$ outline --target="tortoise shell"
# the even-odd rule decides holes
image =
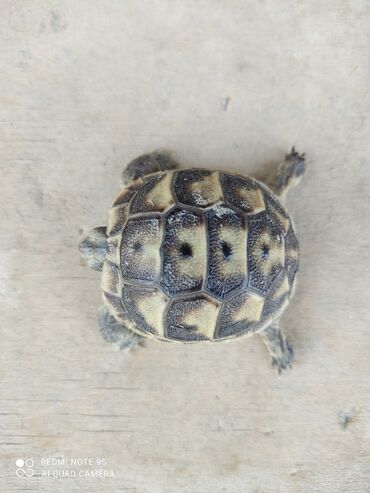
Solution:
[[[285,309],[292,294],[295,276],[298,269],[299,253],[298,242],[289,216],[277,198],[265,185],[252,178],[232,173],[201,169],[187,169],[155,173],[137,180],[118,194],[109,213],[107,232],[108,252],[103,268],[102,285],[104,301],[109,310],[119,321],[141,335],[167,340],[186,342],[209,340],[218,341],[262,330]]]

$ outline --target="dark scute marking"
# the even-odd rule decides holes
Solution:
[[[155,334],[156,332],[154,328],[149,325],[147,321],[142,315],[139,311],[137,307],[138,302],[144,297],[149,296],[151,293],[157,291],[152,289],[138,288],[133,287],[125,285],[123,289],[122,296],[123,305],[124,305],[127,311],[129,317],[136,325],[138,329],[147,332]]]
[[[226,242],[222,242],[221,245],[222,250],[224,259],[227,260],[228,260],[231,258],[232,252],[232,248],[230,244]]]
[[[139,252],[142,250],[142,244],[138,241],[136,241],[133,245],[133,247],[134,251]]]
[[[220,173],[220,181],[222,185],[224,196],[227,202],[233,206],[239,208],[244,212],[249,213],[253,212],[253,208],[252,205],[248,204],[246,200],[241,198],[239,193],[241,189],[252,191],[262,189],[255,181],[249,178],[229,173]]]
[[[269,246],[270,245],[265,244],[262,246],[261,253],[261,260],[266,260],[268,258],[270,249]]]
[[[176,208],[169,213],[165,218],[165,228],[164,238],[162,246],[163,258],[163,264],[161,285],[166,294],[171,297],[181,293],[190,293],[201,289],[203,280],[202,276],[193,276],[180,273],[180,262],[191,262],[194,258],[194,256],[185,258],[181,255],[180,250],[183,243],[179,236],[184,228],[190,230],[200,228],[204,221],[202,214],[180,208]]]
[[[187,243],[183,243],[180,247],[180,252],[181,256],[185,258],[189,258],[192,257],[192,246]]]
[[[294,232],[292,225],[290,227],[285,238],[286,260],[286,268],[290,287],[292,288],[293,283],[297,272],[299,268],[299,245],[298,240]],[[298,252],[298,257],[293,259],[289,255],[289,251],[294,251]]]
[[[154,242],[160,233],[160,224],[161,220],[158,218],[133,218],[128,220],[123,232],[121,242],[121,270],[123,277],[132,280],[153,282],[157,277],[157,272],[149,265],[148,260],[142,252],[143,246],[146,242]]]
[[[168,311],[167,318],[166,336],[170,339],[186,341],[196,341],[207,340],[207,337],[196,331],[196,327],[183,324],[181,321],[186,314],[188,312],[198,307],[200,303],[202,303],[203,298],[201,296],[199,299],[187,300],[173,302]]]
[[[257,245],[261,240],[261,235],[268,234],[272,242],[281,245],[284,240],[281,230],[275,223],[271,221],[267,214],[264,212],[257,218],[250,218],[249,224],[248,243],[248,256],[249,278],[249,286],[255,289],[263,295],[266,295],[278,274],[283,270],[284,266],[279,263],[273,263],[268,271],[264,273],[264,267],[270,260],[270,251],[275,245],[266,245],[269,249],[269,255],[264,257],[260,254],[264,252],[258,249]]]
[[[159,174],[148,179],[141,187],[137,192],[135,197],[132,200],[130,206],[130,212],[133,214],[143,212],[163,212],[159,208],[154,205],[147,202],[146,199],[148,193],[164,178],[165,174]]]
[[[211,175],[212,171],[208,170],[194,169],[189,169],[191,170],[178,171],[175,176],[174,183],[174,191],[177,198],[180,203],[188,205],[202,208],[211,206],[211,204],[203,204],[198,201],[192,192],[190,186],[194,183],[200,181],[206,177]]]
[[[233,245],[220,239],[224,227],[233,228],[238,232],[241,228],[247,234],[245,230],[245,219],[241,213],[238,213],[224,204],[220,204],[215,206],[207,212],[207,220],[209,244],[208,246],[209,252],[208,274],[207,276],[206,289],[213,295],[218,298],[223,299],[232,294],[233,291],[241,287],[245,280],[245,274],[240,268],[240,273],[225,276],[222,272],[222,264],[231,260],[233,253]]]

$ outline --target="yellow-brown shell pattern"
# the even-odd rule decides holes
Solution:
[[[189,169],[156,173],[135,181],[117,196],[109,213],[108,224],[108,252],[102,275],[103,300],[115,316],[141,335],[179,342],[218,341],[262,330],[285,309],[290,299],[299,262],[299,246],[290,218],[278,200],[267,187],[256,180],[231,173],[200,169]]]

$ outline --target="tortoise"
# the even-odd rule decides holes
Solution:
[[[121,348],[132,348],[142,344],[145,337],[174,342],[228,341],[243,335],[260,334],[279,372],[290,366],[293,358],[293,351],[280,326],[279,319],[293,295],[299,263],[299,247],[292,221],[284,206],[287,190],[299,181],[305,170],[304,154],[300,154],[293,148],[281,164],[270,188],[256,179],[231,172],[200,168],[180,169],[168,153],[158,151],[140,156],[131,162],[122,173],[122,189],[116,197],[108,214],[108,226],[93,229],[80,244],[80,251],[91,268],[102,272],[101,285],[104,305],[98,310],[98,320],[103,337]]]

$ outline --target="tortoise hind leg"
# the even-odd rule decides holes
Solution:
[[[259,333],[270,354],[272,358],[272,366],[278,367],[277,368],[279,375],[283,369],[286,369],[291,366],[293,359],[293,350],[290,344],[286,339],[282,330],[279,325],[279,321],[274,321],[273,323],[261,332]]]
[[[280,198],[283,202],[289,189],[298,184],[302,177],[305,171],[305,154],[299,154],[293,146],[290,153],[285,156],[285,160],[279,165],[278,171],[273,184],[272,187],[274,191]]]
[[[168,153],[156,151],[151,153],[140,156],[129,163],[122,173],[121,178],[121,183],[123,187],[127,186],[132,181],[152,173],[174,169],[178,167],[178,163],[171,158]]]
[[[144,338],[126,327],[117,321],[114,316],[111,315],[105,306],[102,306],[98,308],[97,316],[101,334],[106,341],[111,343],[117,345],[119,349],[133,349],[144,345]]]

